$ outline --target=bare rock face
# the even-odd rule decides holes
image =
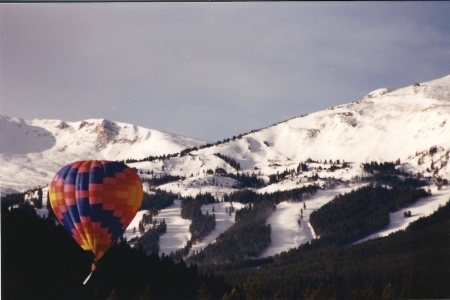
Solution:
[[[97,134],[98,138],[101,143],[106,144],[110,142],[114,142],[116,137],[120,132],[120,127],[114,122],[112,122],[108,120],[104,120],[99,124],[95,125],[95,126],[92,131],[93,133]]]
[[[393,89],[385,88],[382,88],[375,90],[368,94],[365,98],[369,99],[372,98],[376,98],[384,95],[389,93],[393,91]]]
[[[55,126],[57,128],[63,130],[61,129],[69,128],[69,126],[66,122],[62,121],[60,123]]]

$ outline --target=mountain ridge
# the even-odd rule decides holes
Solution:
[[[143,158],[151,155],[156,156],[162,155],[172,151],[177,152],[189,147],[198,146],[205,143],[204,141],[179,135],[167,133],[130,124],[102,119],[90,119],[74,122],[67,122],[62,120],[42,119],[27,120],[0,115],[0,125],[1,129],[0,142],[0,161],[2,161],[2,172],[0,176],[2,195],[8,190],[13,191],[22,191],[28,188],[46,185],[59,168],[72,161],[87,159],[95,159],[118,160],[133,157]],[[22,186],[23,181],[26,181],[26,186]]]
[[[101,119],[90,119],[74,122],[41,119],[25,120],[1,115],[0,159],[3,163],[2,182],[2,194],[5,189],[23,190],[34,186],[45,185],[62,165],[78,159],[104,159],[115,160],[140,159],[150,156],[173,154],[185,149],[191,149],[187,156],[175,156],[160,162],[140,162],[130,164],[135,168],[154,172],[162,175],[167,174],[200,180],[208,170],[223,168],[228,173],[237,171],[227,163],[214,154],[218,153],[230,157],[240,164],[241,172],[262,172],[267,183],[268,176],[294,167],[308,159],[342,161],[358,164],[373,161],[392,161],[400,159],[404,169],[415,173],[422,172],[427,176],[443,176],[448,179],[450,172],[449,156],[450,144],[450,75],[438,79],[397,89],[382,88],[372,91],[359,100],[283,121],[276,124],[212,144],[199,140],[166,133],[129,124]],[[425,165],[439,162],[437,173],[427,172]],[[198,193],[198,185],[194,185],[188,193]],[[27,178],[27,187],[21,187],[21,178]],[[438,151],[432,155],[426,154],[434,146]],[[25,173],[18,178],[19,172]]]

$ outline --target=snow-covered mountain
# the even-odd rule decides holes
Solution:
[[[314,238],[314,231],[309,223],[309,214],[333,199],[336,194],[348,192],[361,185],[354,178],[363,174],[361,163],[370,162],[400,161],[400,168],[407,172],[418,173],[431,178],[430,183],[439,179],[450,179],[450,76],[398,89],[383,88],[373,91],[360,100],[289,120],[190,152],[186,155],[163,160],[145,161],[128,164],[142,172],[142,178],[149,172],[182,176],[187,179],[165,184],[158,187],[185,196],[208,192],[220,199],[225,194],[236,190],[236,179],[207,173],[220,167],[228,173],[236,174],[236,168],[215,154],[229,157],[240,165],[240,173],[255,174],[268,184],[270,175],[297,168],[300,163],[308,162],[308,170],[254,191],[261,193],[287,190],[311,184],[310,177],[317,174],[319,178],[315,183],[327,188],[308,200],[300,231],[297,226],[298,203],[281,203],[267,221],[273,226],[272,243],[263,255],[272,255],[296,246]],[[150,155],[174,154],[184,149],[207,144],[206,142],[107,120],[89,120],[73,123],[51,120],[34,120],[28,121],[0,116],[1,125],[0,148],[0,179],[3,192],[13,189],[21,191],[33,187],[46,185],[63,164],[79,159],[141,159]],[[414,204],[410,209],[415,215],[405,220],[401,212],[392,213],[389,227],[373,236],[382,236],[405,227],[417,218],[431,214],[438,206],[446,203],[450,196],[450,188],[446,187],[438,190],[432,183],[429,187],[433,195]],[[160,250],[166,253],[184,246],[189,237],[189,222],[180,218],[180,203],[176,202],[174,206],[162,211],[157,218],[165,218],[169,230],[161,237]],[[216,230],[193,248],[197,250],[204,247],[235,221],[231,218],[218,216]],[[336,178],[346,183],[332,191],[327,184],[327,178]],[[344,160],[349,166],[330,171],[331,161],[341,166]],[[129,238],[134,236],[131,224],[124,235]],[[222,211],[226,203],[216,207]],[[203,207],[204,213],[211,208]]]
[[[439,79],[394,90],[385,88],[374,91],[358,101],[288,120],[211,147],[191,152],[189,156],[172,158],[163,162],[140,162],[132,165],[143,170],[150,170],[188,177],[183,183],[167,184],[166,188],[184,194],[196,194],[199,188],[216,187],[207,191],[217,191],[220,186],[221,191],[228,192],[233,183],[220,178],[204,177],[208,169],[214,170],[218,167],[236,173],[235,169],[228,163],[213,154],[218,153],[232,158],[241,165],[241,171],[258,174],[268,182],[268,175],[294,168],[309,159],[319,162],[340,160],[351,163],[354,171],[330,173],[325,169],[315,171],[321,177],[331,176],[347,179],[360,174],[360,163],[374,161],[383,162],[400,160],[405,171],[416,173],[420,172],[427,176],[450,178],[449,152],[450,148],[450,75]],[[264,188],[261,192],[287,189],[289,185],[283,183]]]
[[[132,164],[136,168],[168,174],[186,176],[185,188],[210,185],[204,175],[208,169],[223,168],[228,172],[235,172],[234,168],[214,154],[218,153],[231,157],[240,164],[241,170],[269,175],[289,169],[310,158],[317,161],[342,160],[355,163],[374,161],[393,161],[400,159],[405,168],[414,172],[426,172],[432,162],[436,170],[427,174],[448,177],[450,172],[450,164],[447,164],[450,147],[450,75],[439,79],[398,89],[383,88],[372,92],[358,101],[334,107],[304,116],[297,117],[236,138],[220,144],[191,152],[188,156],[172,158],[164,161],[144,162]],[[130,158],[141,159],[150,155],[155,156],[176,153],[184,149],[207,144],[203,141],[122,123],[105,120],[87,120],[76,122],[66,122],[58,120],[24,120],[0,115],[0,150],[2,190],[12,188],[17,190],[46,184],[62,165],[78,159],[100,159],[121,160]],[[231,187],[234,182],[222,180],[224,187]],[[436,147],[436,151],[430,156],[431,147]]]
[[[261,169],[277,164],[285,166],[311,158],[317,160],[322,159],[338,159],[352,162],[381,161],[393,161],[399,158],[404,161],[412,157],[418,152],[429,149],[433,146],[450,148],[450,75],[441,79],[395,90],[380,89],[370,93],[359,101],[334,107],[305,116],[292,119],[245,136],[241,139],[221,146],[203,150],[193,154],[202,157],[218,151],[231,156],[238,160],[245,169],[252,169],[256,166]]]
[[[66,164],[77,160],[90,159],[122,160],[129,158],[139,159],[150,156],[156,156],[178,152],[186,148],[202,145],[207,143],[197,139],[166,133],[129,124],[105,120],[93,119],[76,122],[66,122],[59,120],[48,120],[42,119],[26,120],[0,115],[0,178],[2,194],[12,191],[21,191],[39,186],[45,186],[59,169]]]

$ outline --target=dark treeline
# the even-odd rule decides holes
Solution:
[[[425,186],[429,183],[422,179],[411,176],[411,174],[395,174],[380,172],[367,177],[363,177],[361,181],[366,181],[371,182],[375,184],[380,184],[399,187],[399,188],[410,189],[414,189]],[[397,175],[403,175],[403,178]]]
[[[232,187],[235,188],[248,188],[246,187],[257,188],[262,187],[266,185],[263,179],[258,178],[257,174],[252,173],[251,176],[247,171],[247,175],[243,172],[239,173],[240,172],[236,172],[236,174],[232,173],[228,173],[222,168],[217,167],[214,171],[212,169],[208,169],[205,174],[211,175],[215,174],[221,176],[225,176],[234,179],[239,182]]]
[[[206,214],[202,214],[201,209],[202,205],[216,202],[215,198],[209,193],[202,194],[197,194],[195,198],[191,197],[187,197],[182,200],[181,207],[181,218],[193,220],[192,221],[188,230],[191,232],[191,242],[194,243],[200,240],[207,235],[213,230],[215,229],[215,217],[214,213],[210,216],[209,212]]]
[[[201,209],[202,205],[216,202],[215,198],[209,193],[200,193],[194,198],[190,196],[182,198],[181,209],[181,217],[185,219],[190,219],[191,221],[189,228],[191,235],[190,239],[183,248],[169,254],[171,258],[177,261],[181,260],[185,256],[189,254],[189,251],[193,244],[209,234],[213,230],[215,229],[216,223],[215,214],[207,212],[206,214],[202,214]]]
[[[361,181],[368,181],[373,183],[399,186],[406,188],[417,188],[428,185],[432,182],[433,178],[424,178],[420,173],[416,174],[406,172],[400,168],[395,167],[401,163],[399,159],[395,162],[388,162],[380,163],[372,161],[372,162],[363,164],[363,170],[370,175],[361,177]],[[447,185],[448,181],[438,177],[434,178],[435,182],[438,186],[441,185]]]
[[[140,210],[146,210],[150,211],[153,216],[156,216],[159,212],[161,210],[169,206],[173,205],[175,199],[180,198],[176,194],[162,190],[158,189],[152,193],[148,194],[149,193],[144,193],[144,195]]]
[[[236,211],[235,219],[236,223],[226,231],[219,235],[215,243],[210,244],[201,252],[189,258],[189,261],[196,262],[203,264],[208,263],[215,263],[239,260],[250,257],[255,257],[261,253],[270,243],[271,226],[265,224],[266,219],[275,209],[275,205],[270,201],[262,201]],[[230,206],[230,215],[233,210]]]
[[[294,175],[298,175],[303,172],[308,171],[308,165],[305,163],[299,163],[299,164],[296,169],[287,169],[280,173],[278,170],[276,174],[273,174],[269,175],[269,184],[277,183],[284,180],[289,177],[293,177]],[[307,160],[308,163],[315,162],[310,159]],[[318,178],[314,179],[317,180],[317,179]]]
[[[289,170],[286,170],[281,173],[277,172],[277,174],[273,174],[269,175],[269,184],[277,183],[281,181],[286,179],[287,177],[292,176],[295,174],[295,170],[293,169]],[[301,165],[300,163],[299,167]],[[302,167],[301,167],[302,169],[304,168]]]
[[[308,171],[308,167],[307,164],[303,163],[299,163],[298,167],[297,168],[297,173],[299,173],[303,172]]]
[[[201,206],[207,204],[215,203],[217,201],[216,200],[212,194],[207,192],[208,193],[201,193],[197,194],[195,198],[190,196],[182,198],[181,209],[181,217],[185,219],[191,219],[195,216],[201,214]]]
[[[214,212],[210,215],[208,211],[206,214],[196,215],[196,216],[192,218],[192,221],[189,227],[189,231],[191,232],[191,240],[192,242],[196,241],[200,241],[203,237],[207,236],[210,232],[214,230],[216,226],[216,220]]]
[[[369,163],[363,163],[363,170],[373,175],[374,171],[381,172],[396,172],[396,168],[395,167],[400,164],[400,160],[398,160],[394,163],[395,162],[383,162],[379,163],[375,161],[373,161]]]
[[[265,186],[265,183],[263,179],[258,178],[256,174],[252,173],[251,175],[237,172],[237,174],[229,173],[226,176],[234,179],[238,181],[239,185],[235,187],[240,188],[245,188],[249,187],[254,188],[259,188]]]
[[[232,167],[236,170],[239,171],[240,169],[240,164],[234,159],[228,156],[224,155],[220,153],[214,153],[214,155],[222,159],[226,162]]]
[[[440,205],[438,210],[434,213],[431,215],[427,217],[422,217],[417,220],[418,221],[413,222],[409,225],[408,230],[415,231],[428,228],[433,226],[436,224],[438,224],[446,222],[450,219],[450,200],[446,205],[442,206]]]
[[[149,255],[153,253],[159,253],[159,237],[166,232],[167,226],[164,219],[158,223],[155,219],[152,224],[152,228],[148,229],[141,237],[137,238],[134,247],[140,250]],[[132,238],[132,240],[130,240],[130,244],[134,242]]]
[[[229,194],[225,194],[224,197],[224,202],[237,202],[245,204],[248,203],[253,203],[261,201],[259,198],[260,194],[257,193],[249,189],[243,189],[245,190],[236,191]]]
[[[191,299],[198,299],[200,295],[208,295],[214,299],[220,299],[226,293],[231,292],[231,286],[225,283],[223,279],[212,275],[200,275],[195,265],[188,266],[182,261],[177,263],[167,256],[160,257],[156,254],[148,255],[137,249],[133,249],[124,241],[112,246],[99,262],[96,270],[84,287],[83,282],[90,271],[92,257],[73,240],[61,226],[56,226],[53,219],[44,220],[31,213],[34,209],[27,211],[19,209],[10,210],[2,204],[2,248],[1,289],[2,299]]]
[[[6,195],[1,197],[1,202],[6,204],[9,208],[9,206],[18,205],[23,205],[25,202],[25,196],[28,194],[34,194],[37,190],[37,198],[33,198],[31,201],[36,208],[42,208],[43,200],[43,191],[41,187],[40,187],[24,192],[14,193]]]
[[[422,189],[405,189],[397,187],[388,188],[370,185],[358,189],[346,194],[337,196],[330,202],[321,207],[320,209],[311,213],[310,218],[310,222],[316,233],[323,240],[331,241],[335,243],[349,243],[354,242],[362,238],[383,228],[389,224],[389,212],[393,212],[412,204],[420,198],[430,195]]]
[[[237,202],[246,204],[251,202],[256,203],[266,200],[271,202],[277,204],[281,202],[290,200],[295,201],[301,201],[309,198],[317,192],[320,187],[316,185],[310,185],[299,188],[285,191],[276,191],[278,192],[260,194],[248,189],[237,191],[224,196],[224,202]]]
[[[448,234],[450,230],[450,201],[431,216],[414,221],[405,231],[400,231],[383,238],[379,238],[354,245],[335,245],[318,240],[314,240],[295,249],[268,258],[247,260],[224,264],[201,266],[200,270],[224,275],[226,280],[237,288],[237,291],[242,291],[251,279],[255,294],[263,295],[265,299],[415,299],[447,299],[450,294],[450,254],[450,242]],[[244,298],[243,292],[240,296]]]
[[[1,197],[1,203],[6,205],[7,207],[15,205],[19,205],[24,204],[25,200],[25,196],[26,192],[22,192],[24,193],[14,193],[6,195]]]
[[[132,158],[119,161],[117,162],[121,162],[126,164],[139,162],[148,161],[153,162],[151,161],[160,160],[170,159],[170,158],[179,156],[179,153],[175,153],[173,154],[166,154],[158,156],[149,156],[142,159],[134,159]]]
[[[269,175],[269,184],[278,183],[280,181],[285,179],[285,178],[289,173],[286,171],[285,171],[280,174],[278,171],[277,174],[273,174]]]
[[[142,178],[142,182],[146,182],[151,186],[157,186],[162,185],[167,183],[176,181],[183,180],[186,178],[184,177],[168,175],[163,176],[158,178],[155,177],[151,178]]]
[[[145,232],[145,225],[151,224],[155,225],[156,219],[154,221],[151,213],[149,214],[145,213],[141,215],[143,216],[139,222],[139,231],[141,234],[142,236]],[[136,229],[134,227],[133,232],[134,234]]]

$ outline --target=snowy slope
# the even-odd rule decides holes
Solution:
[[[304,162],[310,158],[318,162],[310,164],[313,169],[302,175],[267,187],[257,192],[270,192],[289,189],[309,184],[305,176],[316,174],[321,178],[332,177],[349,180],[362,174],[361,163],[373,161],[383,162],[401,160],[401,168],[408,172],[419,173],[426,177],[441,177],[450,180],[450,75],[440,79],[394,90],[385,88],[371,92],[360,100],[282,122],[211,147],[192,152],[186,157],[176,157],[163,161],[133,163],[132,166],[144,171],[152,171],[157,174],[167,174],[185,176],[187,180],[162,186],[161,188],[185,195],[194,195],[202,191],[208,191],[219,195],[230,192],[233,183],[224,179],[208,179],[205,175],[206,170],[214,170],[218,167],[233,173],[237,173],[228,163],[213,154],[217,153],[228,156],[240,163],[241,171],[250,174],[254,173],[267,182],[270,174],[296,168],[300,162]],[[324,169],[330,166],[322,163],[329,160],[350,162],[350,168],[340,170],[330,173]],[[326,182],[320,181],[320,186]]]
[[[245,135],[229,142],[192,152],[186,157],[176,157],[163,161],[146,162],[130,164],[134,167],[147,171],[188,177],[192,181],[183,184],[183,190],[190,194],[198,192],[206,171],[220,166],[228,172],[236,172],[229,164],[213,154],[218,153],[229,156],[239,162],[243,171],[259,173],[268,181],[268,175],[295,167],[309,158],[316,160],[343,160],[354,163],[357,168],[361,162],[374,161],[392,161],[400,159],[405,169],[415,172],[423,172],[427,176],[450,176],[449,152],[450,148],[450,75],[443,78],[395,90],[379,89],[370,93],[361,100],[292,119]],[[150,155],[174,154],[185,148],[202,145],[202,141],[127,124],[105,120],[88,120],[77,122],[67,122],[56,120],[22,120],[1,115],[0,120],[1,131],[0,140],[0,154],[2,191],[11,188],[24,191],[24,177],[27,188],[47,184],[52,176],[63,164],[79,159],[140,159]],[[433,161],[438,169],[437,173],[425,171]],[[428,154],[431,147],[437,147],[438,151],[432,156]]]
[[[218,167],[224,168],[227,172],[236,172],[230,165],[213,154],[218,153],[229,156],[239,162],[244,172],[259,174],[268,182],[268,175],[297,167],[298,163],[304,162],[309,158],[321,162],[308,164],[313,168],[302,174],[278,183],[270,185],[257,191],[261,193],[292,189],[311,184],[306,178],[316,173],[322,178],[333,177],[348,181],[363,174],[360,163],[372,161],[394,161],[398,159],[402,162],[401,168],[408,172],[421,173],[425,176],[450,178],[449,152],[450,148],[450,75],[440,79],[395,90],[381,89],[372,92],[359,101],[335,107],[305,116],[292,119],[246,135],[240,139],[192,152],[191,156],[171,159],[167,161],[144,166],[143,163],[132,164],[138,168],[149,169],[162,172],[162,164],[167,173],[189,177],[186,181],[165,185],[161,188],[185,195],[194,195],[199,192],[210,192],[216,195],[229,192],[230,187],[224,184],[224,179],[218,179],[213,182],[203,175],[206,170]],[[272,227],[272,243],[261,256],[273,255],[297,246],[315,237],[314,231],[309,223],[309,213],[314,209],[318,209],[339,193],[349,192],[354,186],[346,186],[333,190],[320,191],[312,199],[308,200],[300,232],[297,224],[299,203],[280,203],[275,212],[267,221]],[[440,204],[444,204],[450,197],[450,189],[446,188],[438,192],[432,184],[433,196],[420,201],[410,208],[413,213],[413,218],[403,218],[403,211],[391,214],[391,225],[377,235],[384,236],[394,231],[406,228],[409,223],[421,216],[426,216],[434,212]],[[324,170],[328,166],[322,162],[329,159],[350,162],[351,167],[330,173]],[[216,232],[209,236],[194,249],[201,249],[220,234]],[[433,162],[435,169],[427,171]],[[318,180],[320,186],[326,182]],[[431,148],[437,149],[432,153]]]
[[[58,120],[26,120],[0,115],[0,158],[1,168],[0,177],[2,193],[13,190],[21,191],[25,189],[45,185],[50,182],[52,177],[63,165],[78,160],[91,159],[121,160],[130,158],[141,159],[145,157],[175,153],[187,148],[202,145],[204,141],[173,134],[166,133],[129,124],[104,120],[87,120],[76,122],[66,122]]]
[[[190,255],[197,251],[200,251],[204,248],[210,243],[214,243],[217,237],[222,233],[232,226],[235,222],[235,214],[226,214],[226,208],[230,208],[230,203],[226,202],[222,202],[213,204],[203,205],[201,209],[203,214],[209,213],[210,214],[215,214],[216,218],[216,228],[206,237],[200,242],[194,245],[193,246],[190,251]],[[246,205],[239,203],[233,203],[234,210],[238,210],[244,207]],[[214,206],[214,212],[212,211]]]
[[[258,169],[267,172],[271,170],[284,170],[286,166],[311,158],[316,160],[337,159],[353,162],[382,161],[393,161],[400,158],[403,163],[418,151],[428,150],[433,146],[439,146],[446,150],[450,149],[450,76],[428,82],[416,87],[411,86],[391,91],[383,89],[372,92],[359,101],[334,107],[305,116],[292,119],[247,135],[238,140],[214,147],[200,150],[193,154],[205,163],[203,169],[215,163],[210,158],[210,165],[206,159],[216,152],[233,157],[240,163],[244,170]],[[445,173],[450,171],[447,165]],[[275,164],[281,165],[278,169]]]
[[[314,230],[309,222],[309,217],[311,213],[331,201],[337,195],[347,193],[362,186],[360,183],[359,185],[344,186],[331,190],[319,190],[313,198],[302,202],[283,202],[277,205],[275,212],[267,219],[266,224],[271,224],[272,231],[271,234],[271,244],[261,255],[261,257],[271,256],[301,245],[310,241],[316,237]],[[300,210],[303,209],[303,218],[300,218]],[[300,219],[301,225],[297,224]]]

